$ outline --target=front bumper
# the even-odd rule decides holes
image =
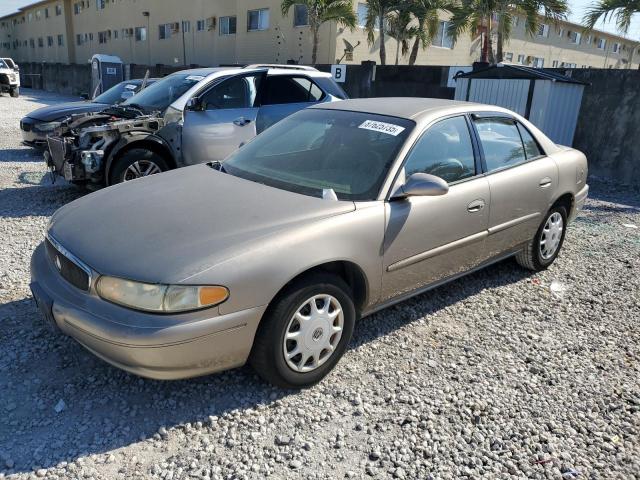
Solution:
[[[47,134],[43,132],[40,132],[37,128],[38,123],[28,118],[26,118],[20,121],[20,126],[23,142],[23,144],[33,147],[41,148],[45,148],[47,140],[46,138]]]
[[[64,333],[72,337],[91,352],[114,366],[141,376],[158,379],[177,379],[203,375],[240,366],[246,362],[251,349],[258,324],[267,306],[253,308],[225,315],[219,315],[216,308],[186,314],[170,315],[157,315],[134,311],[106,302],[93,293],[86,293],[66,282],[59,274],[41,244],[34,252],[31,262],[32,290],[40,292],[50,300],[51,315],[50,321]]]

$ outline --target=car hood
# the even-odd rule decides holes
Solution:
[[[270,187],[216,171],[205,165],[197,165],[114,186],[86,196],[63,207],[53,215],[48,231],[60,244],[99,273],[153,283],[177,283],[252,248],[258,247],[268,236],[318,219],[349,212],[355,209],[354,202],[325,200]]]
[[[49,122],[63,119],[74,114],[77,114],[102,111],[110,105],[85,101],[80,101],[78,102],[74,102],[50,106],[41,108],[30,113],[27,116],[38,121]]]

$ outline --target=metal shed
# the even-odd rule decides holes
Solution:
[[[455,99],[501,106],[512,110],[525,117],[539,128],[555,143],[571,146],[572,145],[584,88],[587,84],[556,72],[517,65],[505,64],[497,64],[484,69],[459,75],[456,78]]]
[[[96,95],[100,94],[124,80],[124,66],[122,61],[119,57],[115,56],[100,54],[96,54],[91,58],[90,62],[92,66],[92,92]]]

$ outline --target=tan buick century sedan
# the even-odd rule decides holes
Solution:
[[[586,158],[581,152],[555,144],[525,119],[505,109],[486,105],[418,98],[356,99],[317,106],[295,114],[267,130],[225,160],[177,170],[123,184],[86,196],[60,209],[52,218],[44,242],[35,250],[31,264],[33,294],[46,320],[116,367],[144,376],[167,380],[211,373],[250,362],[264,379],[287,388],[312,385],[328,374],[346,350],[357,319],[512,255],[523,267],[544,270],[558,257],[568,224],[583,205],[588,194]]]

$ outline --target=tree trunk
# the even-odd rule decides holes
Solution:
[[[313,41],[312,58],[312,65],[315,65],[317,62],[317,54],[319,42],[319,26],[315,25],[312,28]]]
[[[493,42],[491,33],[490,31],[487,35],[487,43],[488,47],[489,61],[491,64],[495,64],[495,55],[493,49]]]
[[[384,14],[383,12],[380,12],[379,17],[379,27],[380,37],[379,35],[380,43],[380,59],[381,65],[386,65],[386,56],[385,37]]]
[[[414,65],[417,60],[417,58],[420,46],[420,34],[422,34],[424,27],[424,23],[423,19],[419,19],[418,27],[419,33],[416,37],[413,44],[408,63],[410,65]]]
[[[483,25],[482,30],[482,39],[481,58],[481,62],[487,62],[488,60],[488,40],[487,29]]]
[[[496,62],[500,64],[503,60],[503,46],[504,38],[503,33],[499,30],[497,34],[497,45]]]
[[[396,40],[397,43],[396,48],[396,58],[395,63],[396,67],[399,63],[400,49],[400,41],[398,40]]]

